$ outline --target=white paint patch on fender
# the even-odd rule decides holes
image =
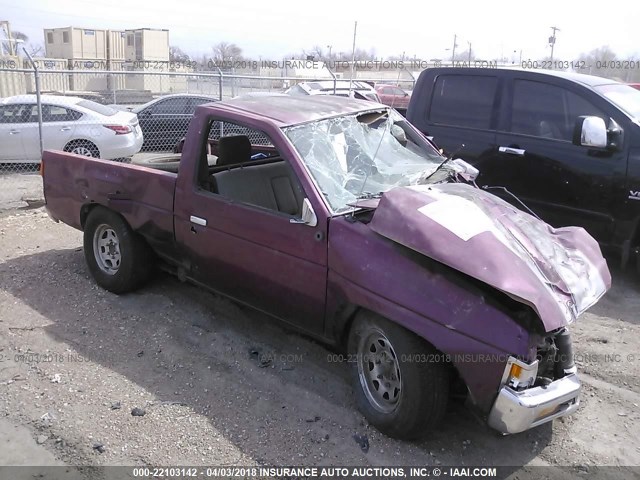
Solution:
[[[418,211],[440,225],[449,230],[464,241],[466,241],[481,233],[495,230],[492,220],[476,205],[463,198],[450,195],[445,195],[430,203],[419,208]]]

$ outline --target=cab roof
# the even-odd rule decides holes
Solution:
[[[387,109],[384,105],[369,101],[333,96],[304,96],[272,95],[274,96],[242,97],[202,106],[198,108],[208,108],[223,109],[229,112],[234,112],[246,114],[251,114],[268,118],[281,127],[300,124],[343,115],[355,114],[363,112]]]

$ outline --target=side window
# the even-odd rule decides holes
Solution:
[[[205,169],[204,157],[199,170],[198,183],[201,188],[239,203],[245,204],[286,215],[300,217],[304,198],[303,190],[288,161],[281,157],[273,145],[271,139],[263,132],[241,125],[215,120],[210,123],[209,139],[214,141],[214,151],[217,157],[213,165],[209,158]]]
[[[582,97],[572,92],[567,91],[567,103],[569,115],[569,127],[572,134],[577,117],[582,116],[596,116],[605,120],[605,123],[608,123],[608,118],[606,114]]]
[[[211,125],[208,138],[216,142],[222,137],[231,136],[243,135],[248,137],[252,146],[262,146],[271,147],[273,146],[269,137],[260,131],[247,127],[233,123],[214,120]]]
[[[491,129],[491,120],[495,95],[497,87],[497,77],[474,75],[442,75],[437,78],[435,83],[429,116],[430,121],[437,124],[483,129]]]
[[[65,122],[72,121],[78,119],[83,115],[79,112],[60,106],[52,105],[43,105],[42,110],[42,116],[43,122]],[[34,110],[33,114],[35,114],[37,118],[37,111]]]
[[[182,98],[172,98],[170,99],[162,100],[153,105],[151,110],[152,114],[160,115],[177,114],[186,114],[186,99]]]
[[[197,106],[213,102],[215,101],[213,99],[201,98],[189,98],[188,101],[187,111],[190,115],[194,113]]]
[[[28,123],[33,121],[37,121],[37,113],[35,105],[27,104],[13,104],[0,107],[0,123]],[[35,115],[35,119],[31,118]]]
[[[511,132],[556,140],[567,141],[572,141],[573,130],[577,117],[581,115],[594,115],[604,118],[603,113],[580,96],[564,88],[539,82],[524,80],[515,80],[511,116]]]
[[[395,87],[393,87],[392,90],[394,95],[400,96],[404,96],[405,94],[405,93],[402,89]]]

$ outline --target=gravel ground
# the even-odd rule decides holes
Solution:
[[[293,333],[261,314],[162,274],[139,293],[117,296],[98,288],[88,274],[81,248],[81,233],[51,221],[42,208],[0,212],[0,443],[40,451],[42,462],[56,462],[72,465],[168,465],[177,464],[220,465],[505,465],[516,479],[523,465],[575,466],[584,471],[594,465],[640,465],[640,393],[640,286],[634,275],[614,269],[614,289],[574,327],[575,347],[584,386],[581,408],[575,415],[518,435],[503,437],[489,429],[460,404],[452,403],[442,428],[420,443],[397,442],[380,434],[356,411],[345,365],[331,362],[331,351],[307,338]],[[0,450],[0,465],[27,463],[26,458],[3,446]],[[352,437],[357,434],[368,438],[368,448],[362,448]],[[145,410],[143,416],[131,415],[134,408]]]

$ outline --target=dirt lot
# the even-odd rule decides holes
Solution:
[[[581,409],[573,416],[518,435],[502,437],[487,428],[461,405],[453,403],[442,428],[420,443],[407,443],[389,439],[370,427],[355,409],[345,365],[331,362],[329,349],[284,329],[267,317],[164,275],[138,293],[118,297],[97,287],[88,275],[81,249],[81,233],[51,221],[42,208],[0,212],[0,433],[0,465],[59,462],[71,465],[95,464],[360,465],[507,465],[516,479],[522,465],[573,466],[584,472],[594,465],[640,465],[640,323],[640,286],[633,276],[613,268],[615,288],[574,326],[574,338],[584,388]],[[369,450],[354,441],[354,434],[367,435]],[[133,407],[146,410],[145,416],[131,416]]]

